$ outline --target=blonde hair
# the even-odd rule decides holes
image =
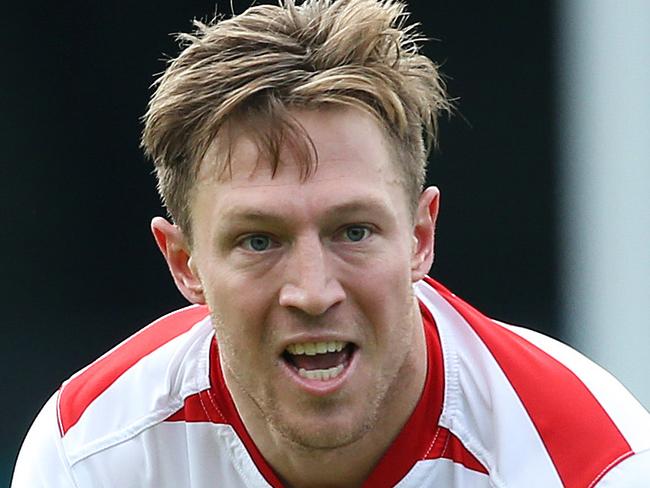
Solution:
[[[303,177],[308,177],[317,163],[317,156],[307,134],[291,116],[290,109],[315,109],[327,106],[352,106],[371,114],[382,125],[395,153],[396,163],[403,176],[412,210],[416,205],[424,183],[427,156],[436,139],[438,114],[451,109],[437,65],[419,52],[420,37],[414,25],[406,26],[407,13],[404,4],[395,0],[307,0],[299,6],[292,0],[280,0],[279,5],[252,6],[241,14],[225,20],[214,20],[207,24],[195,20],[196,32],[178,36],[185,47],[155,82],[156,88],[144,117],[142,144],[146,154],[153,160],[163,203],[174,220],[191,240],[190,196],[199,165],[210,145],[235,121],[263,120],[256,137],[260,151],[270,162],[274,172],[279,162],[279,149],[288,141],[301,155]],[[227,156],[225,166],[229,168],[230,161]]]

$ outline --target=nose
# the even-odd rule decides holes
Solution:
[[[331,261],[319,238],[317,237],[296,242],[287,258],[286,266],[284,272],[284,283],[280,290],[279,301],[280,306],[294,308],[313,316],[321,315],[345,298],[345,292],[335,275]]]

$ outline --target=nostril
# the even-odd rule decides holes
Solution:
[[[344,300],[345,293],[341,284],[335,275],[334,270],[324,256],[313,253],[304,253],[292,260],[288,261],[285,271],[284,280],[279,292],[279,304],[283,307],[289,307],[298,309],[310,315],[319,315],[325,312],[334,305]],[[312,261],[307,260],[311,257]]]

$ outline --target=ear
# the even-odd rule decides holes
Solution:
[[[168,265],[170,271],[177,287],[183,296],[192,303],[197,304],[205,304],[205,299],[202,285],[196,269],[192,262],[191,254],[188,247],[184,236],[180,228],[161,217],[155,217],[151,223],[151,230],[155,240]]]
[[[435,187],[428,187],[421,195],[416,212],[413,233],[413,243],[411,265],[411,277],[413,283],[423,278],[429,271],[433,263],[434,257],[435,226],[439,208],[439,190]]]

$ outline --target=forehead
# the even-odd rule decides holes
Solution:
[[[292,110],[280,117],[261,115],[242,116],[232,120],[219,131],[199,165],[198,180],[209,180],[215,177],[225,180],[250,175],[255,171],[257,175],[268,173],[274,176],[276,166],[301,167],[310,166],[313,161],[344,159],[363,162],[364,156],[372,156],[375,160],[392,165],[397,163],[396,152],[390,143],[385,130],[371,115],[352,107],[330,105],[314,110]]]
[[[286,144],[279,148],[277,169],[273,170],[272,165],[259,147],[259,138],[253,136],[251,123],[237,125],[230,132],[231,140],[214,142],[200,166],[194,207],[211,207],[222,212],[230,211],[233,205],[244,205],[249,209],[256,206],[272,206],[283,202],[297,206],[309,204],[339,206],[347,201],[358,201],[365,196],[370,201],[391,200],[397,194],[406,202],[403,180],[396,168],[394,153],[382,128],[373,117],[357,109],[339,108],[295,111],[290,114],[305,132],[317,155],[317,166],[307,178],[302,178],[304,163],[300,153],[291,149],[296,145]],[[223,171],[224,158],[229,158],[228,170]]]

